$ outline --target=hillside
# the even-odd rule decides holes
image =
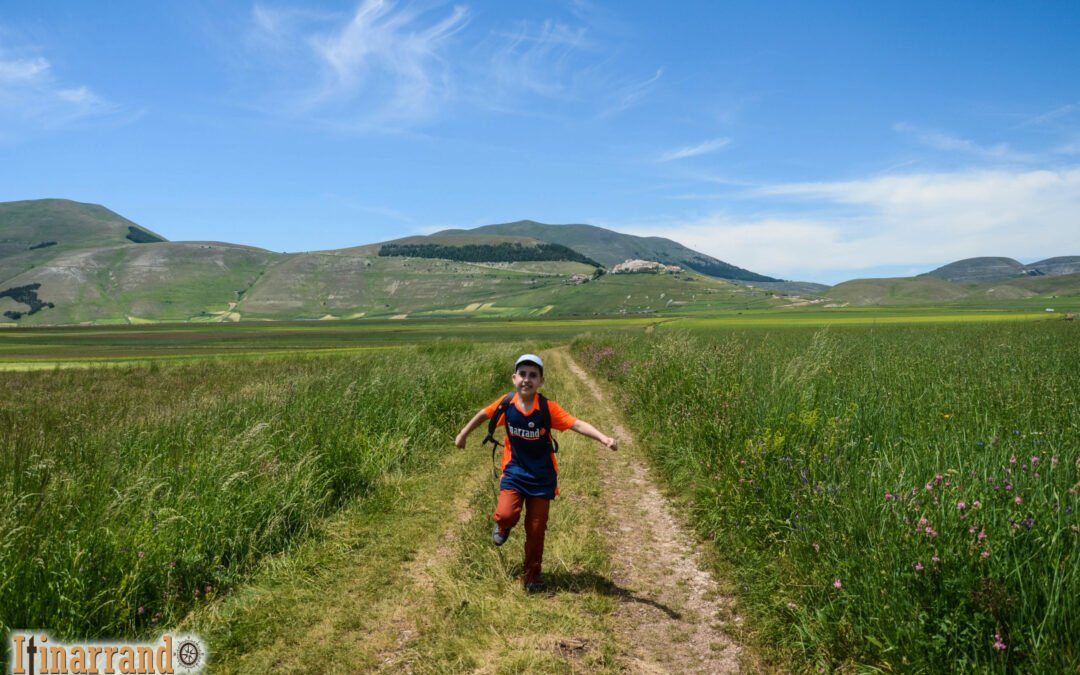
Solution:
[[[908,278],[870,279],[856,279],[838,284],[820,295],[832,302],[863,306],[941,303],[982,303],[1000,301],[1010,301],[1080,295],[1080,273],[1065,275],[1024,276],[1002,281],[957,283],[927,276]]]
[[[1047,275],[1066,275],[1080,272],[1080,256],[1061,256],[1047,259],[1027,265],[1006,257],[976,257],[953,262],[918,276],[938,278],[947,281],[961,283],[974,282],[978,283],[1000,281],[1024,277]]]
[[[623,234],[595,226],[578,224],[564,225],[549,225],[527,220],[510,223],[489,225],[467,230],[452,229],[441,232],[434,236],[443,236],[451,234],[493,234],[522,236],[569,247],[607,267],[611,267],[628,259],[646,259],[687,268],[716,278],[766,282],[779,282],[783,280],[755,273],[700,253],[668,239],[660,237],[641,237]]]
[[[59,199],[47,199],[0,203],[0,284],[34,267],[68,252],[110,246],[129,245],[141,241],[166,241],[163,237],[130,221],[102,206]]]
[[[676,275],[609,275],[592,280],[596,268],[579,252],[531,236],[474,232],[419,236],[337,250],[287,254],[222,242],[172,242],[100,206],[61,200],[0,203],[0,321],[21,325],[179,321],[210,322],[249,320],[337,319],[387,316],[521,316],[702,310],[786,304],[766,291],[743,288],[691,273]],[[503,262],[379,255],[387,244],[396,244],[398,254],[435,246],[451,255],[486,251]],[[538,252],[571,260],[526,260]],[[523,252],[523,260],[505,260],[507,252]]]
[[[1027,267],[1038,271],[1045,275],[1066,275],[1080,273],[1080,256],[1063,256],[1046,259],[1035,263],[1033,263]]]

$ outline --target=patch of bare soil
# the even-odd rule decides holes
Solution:
[[[713,577],[703,569],[701,547],[672,511],[670,505],[657,488],[648,468],[630,447],[635,440],[617,423],[613,431],[621,450],[604,458],[609,468],[602,482],[609,518],[607,534],[611,542],[615,586],[622,590],[615,621],[622,642],[627,646],[627,671],[638,673],[738,673],[748,655],[725,630],[740,625],[733,596],[722,593]],[[598,400],[608,404],[598,384],[567,355],[565,361],[570,370],[586,384]]]

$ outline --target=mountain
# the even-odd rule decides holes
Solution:
[[[99,247],[125,245],[140,242],[166,241],[163,237],[124,218],[102,206],[59,199],[46,199],[0,203],[0,283],[62,253]]]
[[[412,237],[344,249],[287,254],[222,242],[172,242],[100,206],[59,200],[0,203],[0,321],[24,325],[166,321],[207,321],[324,319],[411,315],[432,316],[536,316],[543,314],[651,312],[677,308],[682,312],[775,306],[788,303],[770,292],[747,288],[692,273],[605,275],[595,279],[596,268],[589,257],[537,238],[511,234],[467,232]],[[512,259],[502,262],[469,262],[478,249]],[[411,255],[379,255],[388,247]],[[448,258],[427,258],[429,246]],[[538,253],[563,260],[531,260]]]
[[[838,284],[820,295],[831,301],[858,306],[941,303],[964,303],[968,304],[1041,298],[1072,297],[1080,296],[1080,273],[1072,274],[1021,276],[1006,280],[977,282],[954,282],[925,275],[907,278],[857,279]]]
[[[658,237],[642,237],[623,234],[595,226],[578,224],[564,225],[548,225],[529,220],[483,226],[469,230],[453,229],[440,232],[435,236],[455,234],[491,234],[523,236],[549,243],[562,245],[575,250],[609,268],[628,259],[644,259],[683,267],[715,278],[756,282],[783,282],[781,280],[752,272],[690,249],[669,239]]]
[[[1080,256],[1063,256],[1046,259],[1027,266],[1031,269],[1036,270],[1045,275],[1066,275],[1080,273]]]
[[[1028,276],[1053,275],[1066,275],[1080,272],[1080,256],[1065,256],[1051,258],[1027,265],[1006,257],[976,257],[953,262],[918,276],[923,277],[932,277],[952,282],[964,283],[969,282],[988,282],[1001,281]]]

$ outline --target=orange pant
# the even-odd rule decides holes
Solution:
[[[519,521],[523,504],[526,508],[525,523],[526,538],[525,543],[524,575],[527,580],[540,575],[546,528],[551,500],[541,497],[528,496],[513,490],[501,489],[494,518],[500,528],[508,532]]]

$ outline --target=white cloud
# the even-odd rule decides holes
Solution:
[[[914,137],[917,142],[937,150],[967,154],[987,160],[1018,162],[1033,162],[1039,160],[1038,156],[1032,154],[1016,152],[1006,143],[1000,143],[990,146],[980,145],[970,140],[957,137],[947,133],[935,130],[922,128],[902,122],[894,125],[894,130]]]
[[[277,10],[257,5],[253,8],[251,29],[248,38],[248,48],[276,72],[271,96],[277,109],[283,101],[290,101],[293,114],[312,115],[324,121],[333,121],[360,128],[374,128],[431,118],[451,93],[448,53],[452,38],[468,21],[468,10],[462,6],[454,7],[449,13],[433,19],[410,8],[398,9],[391,0],[365,0],[348,17],[322,15],[300,10]]]
[[[732,142],[730,138],[719,138],[708,140],[694,146],[688,146],[664,153],[658,160],[660,162],[666,162],[711,153],[723,148]]]
[[[631,228],[635,234],[665,236],[727,262],[765,274],[787,278],[835,282],[861,275],[860,271],[893,265],[929,267],[963,258],[990,255],[1027,259],[1080,254],[1080,166],[1057,171],[1045,170],[1019,172],[991,171],[899,175],[849,181],[782,184],[761,188],[743,195],[756,203],[767,200],[769,215],[746,216],[718,213],[686,221]],[[783,201],[800,201],[801,205],[785,207]]]
[[[32,82],[45,76],[49,68],[49,63],[43,58],[39,57],[32,59],[20,59],[9,61],[0,61],[0,84],[7,84]]]
[[[10,56],[6,50],[0,49],[0,138],[12,137],[17,138],[32,130],[59,128],[90,118],[106,116],[118,112],[119,108],[90,90],[87,86],[67,87],[60,83],[54,74],[49,61],[45,57],[21,58]]]
[[[516,22],[511,29],[495,29],[473,47],[470,57],[474,60],[465,67],[469,72],[468,96],[476,106],[490,110],[530,115],[535,114],[537,97],[551,103],[586,107],[585,113],[601,120],[616,115],[643,102],[664,74],[662,66],[649,74],[616,72],[621,41],[617,44],[611,41],[610,33],[622,30],[618,20],[609,13],[594,11],[587,5],[580,4],[570,9],[582,23],[573,25],[556,20]]]

